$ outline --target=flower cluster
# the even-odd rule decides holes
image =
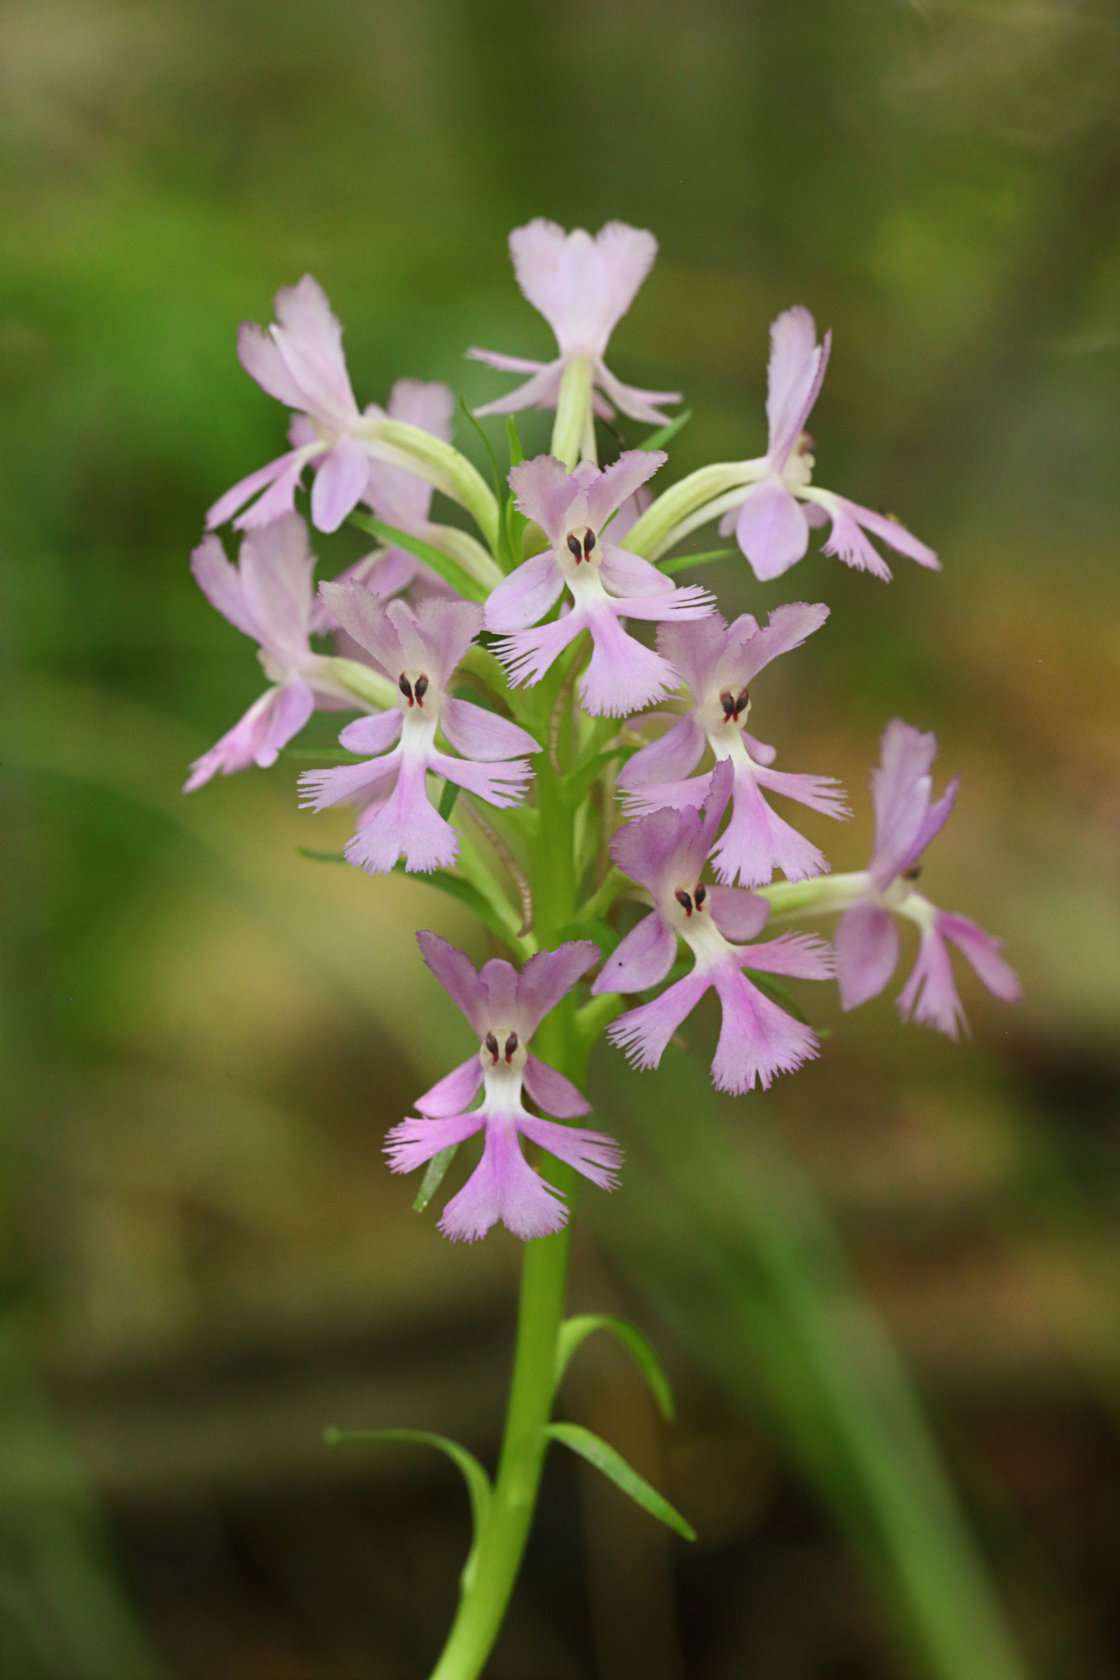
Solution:
[[[931,569],[938,557],[899,523],[812,483],[813,444],[804,428],[820,392],[832,343],[802,306],[785,311],[772,325],[765,455],[706,467],[653,496],[647,488],[669,459],[653,438],[599,465],[595,418],[662,425],[676,394],[624,385],[605,363],[611,331],[630,306],[657,253],[651,234],[612,222],[594,237],[538,219],[510,236],[517,282],[556,334],[558,357],[546,363],[480,349],[467,354],[527,382],[475,411],[478,416],[555,409],[552,450],[513,463],[500,501],[451,442],[453,396],[446,386],[400,379],[384,406],[357,403],[343,354],[341,327],[311,276],[277,294],[275,325],[241,327],[237,352],[249,376],[290,411],[289,450],[242,479],[213,505],[192,562],[195,579],[217,610],[257,644],[269,687],[192,768],[186,790],[253,764],[268,766],[319,710],[350,710],[335,763],[299,776],[304,806],[354,808],[344,858],[369,873],[432,873],[475,908],[521,966],[495,956],[480,968],[433,931],[417,935],[427,968],[467,1018],[479,1049],[418,1099],[386,1144],[393,1171],[444,1161],[465,1139],[483,1133],[482,1157],[439,1221],[448,1237],[476,1240],[498,1221],[526,1240],[562,1227],[568,1170],[612,1189],[622,1152],[608,1136],[570,1124],[591,1111],[569,1074],[529,1049],[541,1030],[559,1062],[599,1025],[637,1068],[655,1068],[683,1021],[714,991],[721,1019],[710,1075],[718,1090],[746,1094],[819,1054],[820,1042],[783,983],[836,977],[845,1010],[880,993],[899,963],[899,920],[916,925],[919,955],[898,1001],[902,1013],[957,1037],[964,1019],[949,960],[953,945],[993,995],[1014,1002],[1019,986],[993,938],[967,918],[942,911],[915,889],[919,858],[951,813],[958,785],[932,799],[934,737],[896,719],[887,726],[872,784],[877,834],[867,870],[833,874],[820,847],[771,804],[776,799],[840,820],[850,814],[834,777],[774,768],[778,751],[747,730],[754,700],[766,705],[766,667],[824,627],[828,606],[794,601],[726,621],[706,587],[677,583],[659,560],[706,522],[732,533],[760,581],[775,580],[806,555],[812,528],[829,526],[823,551],[886,581],[891,573],[871,538]],[[325,540],[349,520],[382,540],[314,593],[311,536],[299,505]],[[777,926],[793,918],[838,913],[834,941]],[[433,490],[470,513],[478,535],[432,515]],[[242,534],[236,567],[217,532],[228,521]],[[554,1164],[531,1165],[526,1145]]]

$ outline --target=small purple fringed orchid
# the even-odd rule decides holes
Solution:
[[[617,781],[631,813],[704,806],[708,798],[712,774],[691,775],[708,747],[718,762],[730,761],[733,773],[733,815],[711,858],[720,882],[753,886],[767,884],[778,867],[791,882],[817,875],[828,866],[820,850],[770,809],[762,789],[780,794],[833,817],[848,817],[843,792],[833,778],[773,770],[775,749],[755,739],[745,728],[750,705],[749,686],[758,672],[778,656],[801,645],[828,618],[828,606],[793,603],[774,609],[764,629],[751,614],[743,614],[729,626],[717,612],[697,623],[661,625],[657,648],[689,687],[693,707],[657,740],[640,749],[624,766]]]
[[[378,460],[368,460],[368,482],[359,499],[367,504],[379,520],[424,541],[431,541],[435,533],[429,517],[433,486],[401,466]],[[382,416],[414,425],[445,443],[450,442],[455,399],[449,387],[441,383],[402,378],[393,385],[385,412],[376,404],[367,405],[364,416]],[[428,589],[447,594],[448,586],[410,553],[396,545],[367,554],[339,576],[335,582],[363,582],[378,598],[386,599],[410,587],[419,577]],[[314,630],[330,630],[337,627],[322,597],[312,607]],[[312,426],[304,417],[296,416],[291,429],[292,441],[309,442],[315,437]]]
[[[651,233],[611,221],[593,238],[582,228],[567,234],[556,224],[541,218],[511,232],[509,244],[517,280],[526,299],[544,316],[556,335],[560,356],[548,363],[472,348],[466,354],[503,371],[532,375],[527,382],[508,395],[473,410],[477,416],[516,412],[529,407],[556,408],[565,368],[580,356],[590,363],[593,411],[603,419],[614,419],[614,404],[633,419],[663,425],[668,417],[655,405],[680,401],[680,393],[644,390],[623,384],[607,368],[603,359],[612,330],[628,309],[656,256],[657,242]]]
[[[272,685],[210,750],[193,763],[184,791],[194,791],[220,772],[227,775],[255,764],[264,768],[276,762],[279,751],[303,728],[314,710],[353,707],[356,700],[331,679],[332,661],[311,649],[312,577],[315,563],[303,519],[290,513],[251,533],[241,542],[237,567],[229,563],[218,536],[210,535],[192,553],[191,566],[195,579],[213,606],[235,626],[259,644],[259,656]]]
[[[413,608],[397,599],[384,606],[361,584],[324,584],[321,594],[343,630],[365,650],[399,690],[397,708],[351,722],[340,734],[340,745],[353,752],[373,755],[363,764],[306,772],[300,778],[304,805],[316,810],[344,802],[362,806],[358,829],[344,848],[347,860],[371,873],[387,873],[403,854],[407,871],[429,872],[455,863],[460,837],[432,805],[426,788],[429,771],[500,808],[522,803],[533,772],[525,755],[540,751],[539,745],[526,730],[482,707],[449,695],[452,674],[482,626],[482,608],[460,600],[429,599]],[[460,758],[436,748],[437,731],[441,731]]]
[[[656,621],[702,619],[714,609],[714,597],[700,586],[677,587],[653,565],[602,536],[610,517],[668,458],[661,451],[628,450],[603,471],[586,461],[569,474],[559,460],[547,454],[515,465],[508,476],[519,508],[543,530],[551,546],[519,566],[492,591],[486,606],[486,629],[506,633],[495,649],[513,681],[535,685],[584,628],[590,632],[594,650],[580,684],[580,701],[591,715],[624,715],[662,698],[677,682],[668,660],[628,635],[621,621],[628,617]],[[572,597],[571,610],[552,622],[531,629],[554,606],[566,585]]]
[[[366,492],[371,459],[353,434],[361,419],[344,360],[341,328],[319,283],[308,273],[293,287],[279,289],[274,300],[278,323],[266,329],[244,321],[238,333],[238,357],[244,370],[268,393],[296,413],[291,450],[237,483],[208,510],[207,527],[212,530],[236,513],[235,526],[254,528],[294,508],[294,496],[305,466],[315,461],[317,469],[311,494],[311,522],[324,533],[336,530]]]
[[[822,980],[834,972],[830,950],[815,936],[786,934],[762,944],[743,945],[761,932],[771,909],[764,899],[739,888],[706,885],[700,878],[732,791],[733,767],[725,758],[712,771],[705,815],[696,809],[657,811],[624,826],[613,838],[610,851],[619,867],[651,892],[654,910],[621,941],[591,988],[594,993],[643,991],[664,981],[676,957],[678,936],[688,945],[695,959],[692,970],[654,1000],[622,1014],[608,1029],[608,1035],[639,1069],[656,1067],[672,1035],[709,989],[716,989],[722,1006],[722,1025],[711,1071],[716,1088],[736,1095],[770,1083],[777,1072],[791,1071],[818,1053],[818,1037],[750,982],[743,969]]]
[[[1019,978],[999,954],[1001,943],[967,918],[939,910],[912,887],[920,872],[918,860],[931,840],[941,831],[953,807],[960,778],[955,778],[940,799],[932,803],[931,767],[937,752],[937,738],[895,718],[883,734],[880,764],[871,775],[876,824],[872,859],[865,875],[853,877],[853,887],[863,889],[842,915],[835,937],[836,966],[843,1008],[851,1009],[881,992],[897,968],[900,941],[893,915],[902,915],[916,924],[921,935],[917,962],[897,1002],[902,1015],[937,1028],[955,1040],[967,1023],[953,980],[948,945],[957,947],[989,991],[1006,1002],[1020,1001]]]
[[[621,1162],[620,1147],[606,1135],[528,1114],[523,1103],[523,1092],[548,1113],[565,1120],[586,1116],[589,1105],[572,1082],[528,1052],[528,1044],[539,1023],[599,958],[598,946],[589,941],[572,941],[532,956],[519,974],[509,962],[493,958],[477,972],[467,956],[431,931],[417,934],[426,963],[478,1034],[480,1050],[417,1100],[418,1117],[407,1118],[389,1133],[386,1148],[392,1170],[406,1173],[481,1130],[486,1132],[482,1159],[461,1191],[447,1205],[438,1226],[451,1239],[477,1241],[499,1220],[523,1240],[558,1232],[569,1216],[561,1194],[524,1160],[519,1140],[524,1136],[604,1189],[613,1189]],[[467,1111],[483,1088],[483,1103]]]
[[[823,551],[858,569],[865,569],[887,582],[892,574],[867,537],[867,531],[923,566],[939,569],[937,554],[894,519],[854,503],[830,491],[812,485],[812,438],[803,430],[821,388],[830,350],[831,333],[818,346],[812,314],[800,305],[783,312],[772,325],[767,404],[769,440],[761,478],[744,492],[743,500],[727,513],[719,526],[722,535],[733,533],[759,579],[770,580],[782,574],[806,554],[810,527],[831,521],[831,530]]]

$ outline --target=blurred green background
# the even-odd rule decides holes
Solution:
[[[702,1537],[688,1553],[591,1475],[553,1464],[520,1590],[492,1667],[495,1680],[722,1680],[984,1680],[985,1568],[1031,1674],[1105,1680],[1120,1672],[1120,1034],[1120,653],[1116,533],[1120,516],[1120,14],[1106,0],[970,3],[571,0],[563,7],[474,0],[9,0],[0,13],[2,495],[4,1145],[0,1174],[0,1672],[14,1680],[365,1680],[422,1674],[441,1643],[467,1538],[466,1502],[450,1468],[409,1449],[333,1458],[320,1445],[323,1424],[435,1427],[492,1456],[500,1428],[518,1253],[503,1231],[470,1250],[445,1243],[382,1164],[383,1132],[469,1042],[415,952],[417,924],[486,948],[424,885],[309,863],[296,848],[339,843],[348,819],[297,811],[292,762],[179,795],[186,768],[260,692],[252,650],[205,602],[186,569],[207,504],[280,448],[285,417],[235,363],[237,321],[270,321],[274,289],[313,271],[341,317],[358,400],[383,400],[396,377],[440,378],[478,403],[510,382],[461,357],[468,344],[546,355],[549,331],[515,291],[504,242],[510,228],[538,214],[593,230],[614,217],[657,232],[660,261],[612,341],[611,367],[636,384],[683,389],[693,413],[670,471],[762,450],[767,324],[796,301],[834,330],[833,364],[813,421],[820,483],[897,514],[943,556],[940,578],[899,560],[889,589],[814,554],[781,586],[726,564],[717,585],[728,614],[800,597],[832,604],[827,630],[760,684],[751,725],[790,768],[837,774],[853,794],[854,822],[810,828],[837,868],[860,867],[870,840],[865,777],[890,716],[938,730],[940,782],[964,773],[957,813],[926,864],[929,896],[1001,934],[1026,990],[1014,1011],[962,979],[974,1039],[960,1046],[896,1020],[892,991],[851,1017],[812,997],[823,1057],[766,1098],[710,1103],[699,1057],[670,1053],[662,1083],[600,1058],[596,1110],[631,1158],[618,1195],[587,1197],[572,1290],[576,1308],[630,1312],[661,1347],[678,1387],[679,1424],[664,1429],[622,1353],[589,1343],[563,1394],[569,1414],[609,1437],[689,1515]],[[904,1358],[957,1495],[948,1494],[883,1326]]]

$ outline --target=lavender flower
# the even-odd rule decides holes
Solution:
[[[346,859],[372,873],[389,872],[403,853],[407,870],[426,872],[452,864],[458,854],[458,834],[430,803],[426,780],[429,770],[500,808],[522,802],[532,773],[524,754],[541,750],[533,737],[517,725],[481,707],[449,696],[451,675],[482,625],[482,608],[460,600],[430,599],[413,608],[398,600],[384,606],[360,584],[326,584],[321,593],[345,632],[361,645],[397,687],[398,708],[352,722],[340,733],[340,743],[350,751],[375,755],[361,764],[307,772],[299,778],[305,805],[317,810],[345,801],[363,806],[357,833],[345,844]],[[435,746],[438,729],[462,757],[454,757]]]
[[[811,485],[812,439],[803,431],[822,384],[830,350],[831,333],[817,346],[813,316],[799,305],[781,314],[772,325],[767,404],[769,440],[761,478],[749,487],[720,523],[721,534],[733,532],[760,580],[776,578],[803,557],[808,547],[809,527],[831,521],[831,531],[823,551],[858,569],[867,569],[886,582],[892,572],[865,535],[870,532],[901,553],[930,568],[940,567],[936,554],[893,519],[852,502],[832,492]]]
[[[568,1120],[588,1114],[589,1106],[572,1082],[528,1052],[528,1043],[540,1022],[599,957],[598,947],[590,941],[572,941],[530,957],[520,974],[506,961],[494,958],[478,973],[466,955],[432,932],[417,934],[426,963],[467,1018],[480,1039],[480,1050],[417,1100],[420,1117],[407,1118],[389,1133],[386,1148],[393,1171],[407,1172],[482,1129],[486,1132],[482,1159],[462,1190],[446,1205],[439,1227],[450,1238],[477,1241],[499,1220],[524,1240],[559,1231],[568,1217],[563,1197],[524,1160],[519,1140],[523,1135],[603,1188],[613,1189],[622,1154],[617,1144],[605,1135],[533,1116],[523,1107],[523,1092],[549,1113]],[[484,1088],[482,1104],[465,1112]]]
[[[621,828],[610,846],[617,865],[651,892],[654,910],[621,941],[592,987],[592,992],[640,992],[657,985],[667,976],[676,956],[678,936],[684,939],[695,959],[693,969],[654,1000],[622,1014],[607,1031],[637,1068],[656,1067],[672,1035],[708,990],[714,987],[721,1001],[722,1025],[711,1071],[716,1088],[736,1094],[770,1084],[776,1072],[791,1071],[818,1052],[816,1035],[751,983],[743,969],[821,979],[833,972],[829,951],[815,936],[787,934],[761,945],[731,943],[755,938],[767,920],[770,905],[752,893],[729,886],[708,886],[699,878],[732,791],[733,769],[724,759],[712,771],[705,816],[697,809],[657,811]]]
[[[999,954],[1002,944],[966,917],[943,912],[912,888],[919,874],[918,859],[946,822],[954,803],[960,778],[955,778],[940,799],[932,803],[931,767],[937,752],[937,738],[895,719],[887,727],[882,740],[881,761],[871,777],[876,818],[875,841],[868,871],[852,879],[857,895],[842,916],[835,935],[836,962],[842,1005],[848,1010],[880,993],[892,976],[899,958],[899,934],[892,915],[902,915],[916,924],[921,936],[917,962],[897,1002],[902,1014],[939,1029],[955,1040],[967,1024],[952,976],[948,943],[959,949],[988,990],[1006,1002],[1018,1002],[1022,992],[1016,974]]]
[[[712,857],[713,865],[721,883],[766,884],[777,867],[792,881],[811,877],[827,867],[821,851],[772,811],[763,794],[764,787],[833,817],[847,817],[843,792],[832,778],[772,770],[775,749],[755,739],[744,728],[750,707],[749,684],[771,660],[799,645],[829,616],[827,606],[795,603],[776,608],[764,630],[750,614],[743,614],[729,626],[717,612],[698,623],[661,625],[657,647],[689,687],[693,707],[657,740],[639,750],[624,767],[617,780],[630,811],[648,812],[667,807],[679,809],[702,806],[708,798],[712,774],[690,775],[709,746],[718,762],[730,761],[733,771],[733,808],[731,820]]]
[[[660,698],[676,683],[667,659],[628,636],[620,621],[627,617],[656,620],[705,618],[713,609],[713,597],[700,586],[677,587],[651,563],[600,537],[609,518],[667,459],[662,451],[626,451],[605,471],[586,461],[569,474],[555,456],[543,455],[515,466],[509,476],[519,508],[542,528],[551,546],[522,564],[492,591],[486,606],[486,629],[508,633],[496,650],[513,680],[535,685],[583,629],[591,631],[593,654],[580,686],[581,702],[590,713],[619,715],[639,709]],[[530,630],[554,605],[567,584],[572,597],[572,610],[554,621]]]
[[[603,360],[611,332],[630,305],[656,256],[657,243],[652,234],[615,221],[604,226],[594,238],[580,228],[567,235],[557,224],[539,218],[511,233],[509,243],[517,280],[526,299],[547,319],[557,338],[560,356],[549,364],[472,348],[466,354],[503,371],[530,374],[531,379],[511,393],[474,410],[477,415],[512,413],[529,407],[556,408],[565,367],[581,356],[590,362],[594,411],[605,420],[614,418],[612,403],[634,419],[661,425],[668,418],[654,405],[680,401],[680,394],[643,390],[622,384],[607,368]]]
[[[305,523],[298,515],[289,513],[258,529],[242,541],[237,568],[229,563],[218,537],[209,535],[191,555],[192,574],[210,601],[232,624],[259,644],[261,662],[272,685],[250,708],[238,723],[193,764],[183,791],[194,791],[218,772],[230,774],[254,763],[265,768],[275,762],[279,751],[303,728],[314,710],[354,706],[354,699],[331,678],[332,661],[310,648],[313,559]]]
[[[311,494],[312,521],[319,530],[334,531],[364,495],[369,477],[370,458],[353,434],[361,418],[349,380],[342,349],[340,324],[330,309],[325,293],[311,275],[305,275],[296,286],[279,290],[274,301],[279,323],[265,330],[252,323],[242,323],[238,337],[238,356],[245,371],[269,394],[297,413],[292,450],[240,481],[208,510],[207,528],[215,528],[243,508],[234,523],[240,527],[255,527],[293,509],[295,492],[305,466],[315,460],[318,466]]]

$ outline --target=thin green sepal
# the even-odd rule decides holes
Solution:
[[[496,455],[486,433],[468,406],[464,397],[460,395],[458,405],[466,419],[481,441],[491,468],[492,484],[496,500],[500,503],[502,494],[501,485],[501,474]]]
[[[565,1445],[599,1470],[624,1493],[648,1513],[690,1542],[697,1539],[696,1532],[681,1514],[622,1458],[616,1450],[589,1430],[574,1424],[550,1423],[543,1432],[551,1439]]]
[[[709,563],[734,556],[740,551],[731,547],[694,554],[679,555],[657,562],[658,569],[667,575],[671,575],[694,566]]]
[[[672,420],[646,437],[637,447],[644,450],[658,450],[665,449],[669,442],[673,440],[692,418],[692,411],[685,409]]]
[[[643,1333],[635,1326],[618,1316],[589,1314],[574,1317],[563,1322],[558,1339],[556,1382],[558,1387],[575,1353],[585,1340],[596,1331],[603,1330],[616,1338],[631,1353],[639,1367],[665,1421],[672,1422],[675,1417],[675,1407],[670,1383],[654,1349]]]
[[[424,1212],[440,1185],[459,1147],[457,1142],[436,1153],[429,1162],[419,1190],[412,1204],[413,1210],[419,1213]]]

